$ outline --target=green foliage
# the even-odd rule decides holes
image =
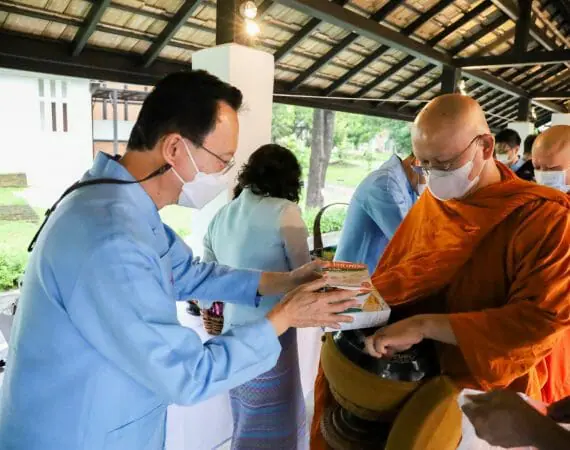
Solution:
[[[13,255],[2,253],[0,253],[0,291],[5,291],[14,289],[18,287],[18,280],[23,275],[25,267],[25,261],[26,259],[24,254],[17,255]]]
[[[347,208],[344,206],[336,206],[326,210],[321,219],[321,233],[326,233],[340,231],[342,228],[346,215]],[[303,218],[309,230],[309,234],[312,235],[315,218],[319,210],[317,209],[309,209],[303,212]]]
[[[410,124],[407,122],[384,119],[387,123],[386,124],[389,129],[389,133],[390,139],[394,144],[394,151],[401,156],[406,157],[412,153],[411,135],[410,128]]]

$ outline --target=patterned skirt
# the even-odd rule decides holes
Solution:
[[[246,383],[230,391],[230,395],[234,427],[231,450],[281,449],[286,450],[308,450],[308,438],[305,408],[299,370],[296,330],[291,329],[280,338],[282,351],[277,363],[273,369]]]

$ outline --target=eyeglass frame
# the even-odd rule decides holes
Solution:
[[[488,134],[484,133],[486,134],[481,134],[474,137],[470,142],[465,149],[461,151],[458,155],[450,160],[451,161],[446,162],[444,166],[440,167],[426,167],[420,162],[419,166],[427,176],[431,170],[437,170],[445,172],[450,172],[448,171],[453,170],[452,167],[470,148],[473,144],[476,141],[484,136],[488,136]]]
[[[196,144],[189,139],[187,138],[195,147],[203,150],[224,164],[224,168],[221,172],[222,174],[226,174],[234,167],[235,163],[235,157],[232,156],[229,160],[226,160],[221,157],[206,147],[202,144]]]

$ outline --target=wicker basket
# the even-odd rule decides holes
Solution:
[[[221,316],[215,315],[207,309],[202,309],[202,319],[204,327],[208,334],[215,336],[221,334],[223,327],[224,323],[224,319],[223,315]]]

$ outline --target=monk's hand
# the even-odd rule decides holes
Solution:
[[[559,401],[554,403],[549,406],[547,412],[548,416],[558,423],[570,423],[570,396]]]
[[[535,432],[537,428],[544,428],[544,420],[549,421],[525,401],[516,393],[512,391],[495,391],[486,394],[467,396],[469,402],[462,406],[463,411],[474,426],[477,436],[492,445],[507,448],[533,446],[537,445],[538,439]]]
[[[339,314],[347,309],[359,305],[358,301],[354,299],[354,291],[334,290],[327,292],[317,292],[326,286],[327,280],[322,278],[298,287],[283,297],[282,301],[278,304],[268,313],[267,317],[272,323],[278,335],[282,334],[291,327],[301,328],[310,327],[329,327],[339,329],[341,323],[352,322],[353,317]]]
[[[421,320],[418,316],[406,319],[380,329],[373,335],[368,337],[365,342],[365,346],[368,353],[372,356],[378,358],[389,357],[396,353],[404,351],[416,344],[420,342],[425,338]]]

